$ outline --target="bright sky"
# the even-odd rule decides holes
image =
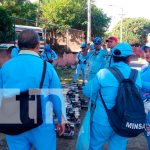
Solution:
[[[121,16],[121,10],[123,7],[123,17],[142,17],[150,19],[150,15],[149,11],[150,7],[150,0],[95,0],[95,3],[98,8],[102,8],[105,13],[110,17],[112,18],[111,28],[120,20]]]
[[[110,29],[120,20],[121,16],[121,8],[123,8],[123,17],[142,17],[150,19],[150,0],[95,0],[95,3],[98,8],[102,8],[103,10],[108,16],[112,18],[112,20],[111,24]],[[37,0],[29,0],[32,1],[32,2]]]

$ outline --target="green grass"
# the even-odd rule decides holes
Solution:
[[[62,84],[71,83],[73,80],[74,71],[75,70],[71,69],[59,68],[61,69],[56,69],[56,71],[59,77]]]
[[[70,68],[69,69],[63,68],[59,68],[61,69],[56,69],[56,71],[60,79],[62,85],[63,84],[71,84],[69,83],[73,82],[73,78],[75,70]],[[79,83],[83,82],[81,80],[81,74],[79,77]]]

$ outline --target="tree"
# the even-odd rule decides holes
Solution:
[[[13,40],[14,29],[13,28],[13,22],[11,17],[10,17],[8,12],[1,6],[0,7],[0,14],[4,14],[2,15],[0,15],[0,43],[3,43],[8,42]]]
[[[110,19],[111,18],[107,17],[107,15],[103,13],[103,11],[99,9],[94,5],[92,5],[92,15],[91,13],[92,19],[91,18],[92,22],[92,30],[93,36],[99,36],[97,35],[103,36],[104,36],[104,35],[107,30],[109,26]]]
[[[143,39],[146,35],[146,34],[150,32],[150,20],[143,18],[125,18],[123,21],[123,26],[122,24],[123,30],[123,41],[126,41],[130,43],[142,43]],[[112,34],[118,37],[119,37],[120,33],[120,22],[113,28],[112,33]]]
[[[12,17],[15,17],[20,18],[34,20],[35,22],[36,18],[37,9],[37,5],[36,3],[32,3],[28,0],[10,0],[12,1],[8,0],[2,0],[0,3],[3,7],[5,9],[10,13]],[[21,24],[26,24],[26,22],[24,21],[22,21]]]
[[[61,26],[68,26],[72,28],[77,28],[75,29],[84,30],[86,33],[87,25],[87,0],[51,0],[51,1],[43,3],[41,9],[41,20],[43,21],[47,21],[51,24],[57,24]],[[95,35],[103,35],[106,30],[107,30],[109,22],[110,22],[110,18],[107,17],[106,14],[103,13],[101,9],[98,9],[93,3],[92,6],[92,34]],[[44,0],[47,1],[49,0]]]

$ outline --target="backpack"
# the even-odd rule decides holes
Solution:
[[[144,131],[145,126],[146,114],[145,116],[144,105],[141,96],[135,84],[136,79],[137,77],[138,71],[134,69],[131,69],[131,71],[130,75],[128,79],[125,79],[120,71],[120,70],[115,67],[109,67],[108,69],[115,77],[119,82],[119,86],[117,95],[116,100],[116,104],[110,109],[108,109],[105,103],[101,93],[99,90],[99,92],[101,99],[107,114],[109,122],[113,130],[119,135],[123,137],[135,137]]]
[[[41,95],[34,95],[36,94],[31,95],[28,88],[28,90],[21,92],[20,91],[20,95],[16,95],[12,97],[7,98],[3,98],[2,103],[0,109],[0,132],[3,133],[10,135],[17,135],[35,128],[39,126],[43,123],[42,114],[41,99]],[[40,85],[39,89],[40,87],[40,90],[43,86],[44,81],[46,72],[46,62],[44,61],[43,70]],[[31,104],[32,100],[34,103]],[[35,105],[36,103],[36,107]],[[30,111],[29,109],[30,107]]]

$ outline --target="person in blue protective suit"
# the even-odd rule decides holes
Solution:
[[[147,119],[146,124],[147,122],[146,128],[145,135],[147,139],[149,150],[150,150],[150,43],[145,44],[141,49],[144,51],[144,55],[146,62],[147,60],[147,64],[142,67],[141,71],[142,87],[141,91],[142,95],[144,101],[145,111],[147,115]]]
[[[112,54],[112,50],[118,43],[118,38],[114,36],[109,37],[106,41],[107,45],[107,47],[111,50],[108,51],[106,61],[105,67],[111,67],[109,66],[113,65],[113,59]]]
[[[18,56],[19,52],[20,51],[18,47],[14,46],[12,46],[7,49],[10,51],[11,51],[11,58],[13,58],[17,56]]]
[[[89,66],[88,71],[89,69],[88,77],[88,81],[92,79],[100,69],[104,68],[105,64],[105,59],[107,52],[107,51],[102,49],[101,46],[102,41],[101,37],[98,37],[94,38],[93,42],[94,44],[94,48],[96,48],[92,51],[91,51],[88,62],[89,64]]]
[[[127,138],[119,136],[119,135],[115,133],[110,125],[107,114],[104,107],[102,103],[102,101],[99,95],[99,91],[100,89],[103,98],[109,110],[110,109],[115,105],[115,100],[117,95],[119,84],[118,80],[114,77],[112,73],[106,68],[105,69],[101,69],[96,75],[93,80],[89,81],[85,86],[83,89],[83,92],[85,96],[90,97],[91,101],[96,103],[95,110],[93,116],[91,125],[90,140],[90,146],[89,150],[102,150],[105,143],[108,142],[109,149],[112,150],[126,150],[127,140]],[[127,43],[120,43],[115,47],[113,48],[113,52],[114,66],[118,68],[124,76],[125,78],[129,78],[129,76],[131,72],[131,68],[129,65],[130,60],[130,56],[133,54],[132,47]],[[141,80],[139,75],[138,74],[136,81],[136,85],[139,89],[141,86]]]
[[[87,66],[87,62],[89,57],[89,53],[87,51],[87,44],[86,43],[82,43],[81,46],[82,51],[81,49],[81,51],[77,53],[76,60],[78,64],[77,63],[77,68],[76,68],[73,80],[75,83],[77,81],[79,76],[80,72],[82,72],[82,85],[85,85],[86,75]]]
[[[50,44],[46,44],[44,47],[44,51],[41,53],[41,57],[42,59],[51,63],[54,63],[52,62],[58,58],[58,57],[54,50],[52,50]]]
[[[43,124],[35,128],[20,134],[16,135],[7,135],[6,138],[8,146],[10,150],[31,150],[32,146],[37,150],[56,150],[56,139],[55,126],[53,122],[53,111],[56,115],[58,120],[57,124],[57,128],[60,135],[64,133],[65,128],[65,124],[64,122],[66,118],[65,111],[64,100],[59,79],[55,70],[53,66],[49,63],[47,63],[46,72],[43,85],[41,98],[42,114]],[[0,76],[0,87],[6,89],[10,90],[7,92],[3,91],[3,95],[8,97],[10,96],[20,94],[15,90],[12,89],[17,89],[22,92],[28,89],[38,89],[40,84],[43,68],[44,61],[39,57],[38,52],[40,46],[40,42],[38,34],[34,30],[28,29],[21,32],[18,37],[18,45],[20,50],[21,50],[18,56],[11,59],[4,64],[1,69]],[[45,94],[49,92],[51,94]]]

